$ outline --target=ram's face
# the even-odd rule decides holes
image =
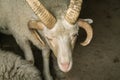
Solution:
[[[44,32],[46,40],[49,46],[53,52],[56,57],[57,57],[57,61],[60,69],[65,72],[67,72],[71,69],[72,65],[72,51],[74,47],[74,43],[75,44],[78,33],[78,28],[79,30],[78,26],[69,24],[69,23],[64,20],[58,20],[53,29],[49,30],[50,29],[45,29]]]
[[[54,54],[57,58],[58,65],[61,70],[61,71],[66,72],[67,72],[71,69],[72,65],[72,51],[74,47],[77,37],[79,28],[80,27],[84,29],[85,29],[86,33],[87,33],[87,37],[83,43],[80,44],[84,46],[85,46],[90,43],[93,34],[91,26],[84,20],[78,20],[78,22],[77,23],[73,25],[68,23],[64,18],[62,18],[58,20],[57,21],[55,25],[52,29],[48,29],[43,23],[35,21],[30,21],[29,24],[30,28],[33,29],[34,32],[34,29],[40,29],[42,30],[38,30],[39,34],[41,34],[43,36],[51,50],[52,50]],[[34,33],[39,40],[42,45],[44,45],[44,41],[42,41],[42,40],[39,36],[38,38],[38,33],[37,35],[35,31]],[[88,21],[92,22],[89,20],[88,20]]]

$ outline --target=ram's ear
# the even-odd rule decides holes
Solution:
[[[93,22],[93,20],[89,18],[85,19],[79,19],[85,21],[90,24],[94,23]]]
[[[29,30],[30,29],[34,29],[39,30],[43,30],[44,26],[43,25],[40,21],[36,20],[30,20],[28,23]]]

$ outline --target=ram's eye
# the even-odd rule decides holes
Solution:
[[[76,34],[73,34],[72,37],[77,37],[78,36],[77,32]]]
[[[50,44],[51,47],[55,47],[55,42],[56,44],[55,39],[54,37],[48,37],[46,36],[47,39]]]

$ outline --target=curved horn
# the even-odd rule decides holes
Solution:
[[[89,44],[93,36],[93,30],[90,24],[89,25],[86,21],[80,20],[78,20],[78,24],[81,28],[85,29],[86,33],[87,33],[87,37],[85,41],[80,44],[83,46],[85,46]]]
[[[74,24],[76,22],[80,12],[82,3],[82,0],[70,0],[70,4],[65,16],[65,18],[70,24]]]
[[[54,16],[49,12],[47,10],[39,1],[40,0],[26,0],[29,5],[37,16],[38,16],[42,23],[44,23],[44,25],[48,26],[46,27],[50,29],[53,28],[55,23],[56,23],[56,20]]]

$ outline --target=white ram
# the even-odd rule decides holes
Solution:
[[[34,57],[33,59],[32,51],[30,47],[29,42],[30,41],[37,47],[42,50],[43,59],[44,63],[44,70],[45,78],[48,80],[53,78],[50,78],[49,65],[49,57],[50,49],[52,50],[54,54],[57,58],[58,65],[61,71],[66,72],[67,72],[71,69],[72,65],[72,51],[77,38],[79,27],[80,27],[84,28],[87,33],[87,37],[85,41],[82,44],[83,46],[88,45],[92,38],[92,29],[91,27],[86,21],[79,19],[78,18],[81,8],[82,2],[82,0],[36,0],[0,0],[0,31],[4,33],[11,34],[15,37],[16,41],[23,50],[25,54],[26,59],[29,61],[34,62]]]

